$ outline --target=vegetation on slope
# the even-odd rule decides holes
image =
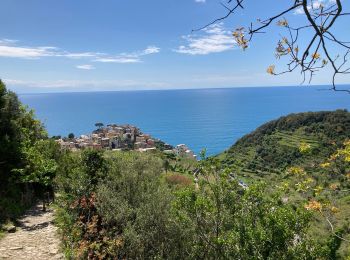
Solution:
[[[231,169],[236,176],[248,183],[253,183],[260,181],[267,183],[270,191],[278,189],[282,187],[284,192],[284,199],[291,201],[296,204],[304,203],[307,208],[317,211],[308,234],[324,242],[329,240],[329,234],[333,233],[333,239],[337,240],[337,248],[334,248],[334,255],[343,256],[349,253],[349,237],[350,189],[350,166],[346,154],[350,147],[348,140],[350,139],[350,113],[343,110],[338,110],[333,112],[312,112],[289,115],[265,124],[239,140],[228,150],[218,156],[223,165]],[[338,232],[342,234],[339,239],[335,236]]]
[[[238,140],[234,145],[222,154],[219,157],[225,166],[234,168],[235,172],[242,176],[247,175],[251,177],[254,175],[262,177],[266,175],[279,174],[283,173],[288,167],[295,165],[303,165],[311,162],[315,163],[320,163],[334,152],[346,139],[350,138],[350,113],[343,110],[339,110],[332,112],[309,112],[289,115],[267,123],[258,128],[254,131]],[[311,152],[307,154],[303,154],[300,150],[300,146],[305,146],[310,147]]]
[[[61,152],[54,141],[47,138],[47,134],[39,121],[35,119],[33,114],[22,106],[14,93],[8,91],[0,81],[0,186],[0,219],[13,218],[19,213],[18,205],[25,205],[23,199],[27,193],[35,193],[40,197],[55,187],[57,195],[57,224],[60,228],[67,258],[90,259],[148,258],[167,259],[223,259],[230,258],[253,259],[332,259],[350,254],[345,243],[349,233],[347,221],[349,198],[344,191],[349,188],[348,179],[350,156],[350,142],[346,141],[349,136],[349,113],[344,111],[300,114],[284,118],[265,125],[252,134],[245,137],[219,158],[204,158],[201,162],[187,161],[158,151],[153,154],[87,150],[76,152]],[[321,214],[325,214],[329,223],[336,223],[333,229],[323,233],[324,240],[318,240],[318,229],[312,229],[317,217],[329,229]],[[257,177],[266,180],[268,185],[250,182],[248,189],[241,185],[233,172],[238,176]],[[198,174],[194,179],[191,173],[195,168]]]
[[[0,230],[2,223],[8,220],[14,219],[21,214],[26,207],[30,205],[36,197],[42,197],[45,192],[50,188],[55,174],[56,164],[56,160],[59,155],[59,151],[57,145],[52,141],[47,138],[47,133],[39,120],[35,119],[33,111],[27,110],[21,103],[15,93],[8,91],[0,79]]]
[[[197,186],[187,180],[192,177],[166,173],[161,158],[155,155],[132,152],[119,153],[111,152],[99,152],[87,150],[81,153],[66,153],[58,173],[57,180],[60,196],[58,200],[58,224],[61,229],[67,257],[83,259],[121,259],[125,258],[138,259],[224,259],[228,258],[257,259],[295,259],[325,257],[330,253],[328,249],[314,243],[312,239],[306,236],[309,221],[312,214],[302,207],[282,203],[279,193],[267,197],[263,186],[250,187],[247,191],[242,190],[237,181],[230,179],[227,172],[222,172],[220,163],[214,159],[203,160],[199,166],[202,176]],[[174,180],[168,176],[177,176]]]

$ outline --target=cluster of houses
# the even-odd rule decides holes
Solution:
[[[180,157],[191,158],[192,158],[196,159],[197,157],[192,150],[191,150],[184,144],[179,144],[172,150],[175,154],[176,155]]]
[[[61,138],[57,140],[62,149],[74,151],[89,148],[98,150],[102,149],[113,150],[136,150],[142,152],[155,151],[157,144],[162,143],[161,148],[165,153],[173,153],[178,156],[193,158],[196,158],[195,154],[184,144],[177,145],[175,148],[168,144],[166,144],[157,139],[153,139],[149,134],[142,133],[139,128],[131,125],[123,125],[111,124],[104,127],[102,123],[98,123],[95,125],[99,128],[88,135],[82,135],[77,138]]]

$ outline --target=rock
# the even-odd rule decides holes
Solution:
[[[11,225],[7,227],[6,226],[6,230],[8,233],[12,233],[16,232],[16,226],[12,225]]]
[[[56,255],[58,252],[58,250],[52,250],[48,253],[50,253],[50,255]]]
[[[20,250],[24,248],[21,246],[17,246],[19,247],[11,247],[10,250]]]

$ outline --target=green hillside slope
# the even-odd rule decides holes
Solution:
[[[254,131],[238,140],[232,147],[219,156],[225,166],[232,167],[238,175],[253,177],[265,177],[272,174],[277,175],[283,173],[289,166],[321,162],[331,154],[348,138],[350,138],[350,113],[343,110],[339,110],[332,112],[309,112],[289,115],[267,123],[258,128]],[[301,154],[299,147],[305,144],[311,148],[311,152],[307,155]]]
[[[348,151],[349,147],[344,149],[344,143],[350,139],[350,113],[344,110],[338,110],[333,112],[312,112],[292,114],[264,124],[251,133],[243,137],[225,152],[217,156],[225,167],[229,167],[235,175],[249,185],[257,181],[264,181],[271,190],[276,190],[283,186],[287,187],[283,192],[286,200],[304,204],[308,201],[317,201],[323,207],[316,216],[310,228],[310,236],[325,241],[335,245],[334,249],[335,255],[342,258],[350,254],[350,161],[334,157],[342,149]],[[341,240],[333,236],[333,240],[328,236],[333,232],[337,232],[348,241]],[[329,224],[328,220],[332,223],[333,227]],[[330,209],[334,210],[333,214]]]

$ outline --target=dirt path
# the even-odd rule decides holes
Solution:
[[[0,259],[28,259],[32,260],[51,259],[63,259],[63,255],[59,251],[59,240],[56,233],[57,229],[52,223],[53,219],[53,213],[51,209],[46,212],[41,211],[41,206],[37,205],[26,212],[26,214],[20,219],[18,221],[20,225],[15,233],[8,233],[5,237],[0,240]]]

